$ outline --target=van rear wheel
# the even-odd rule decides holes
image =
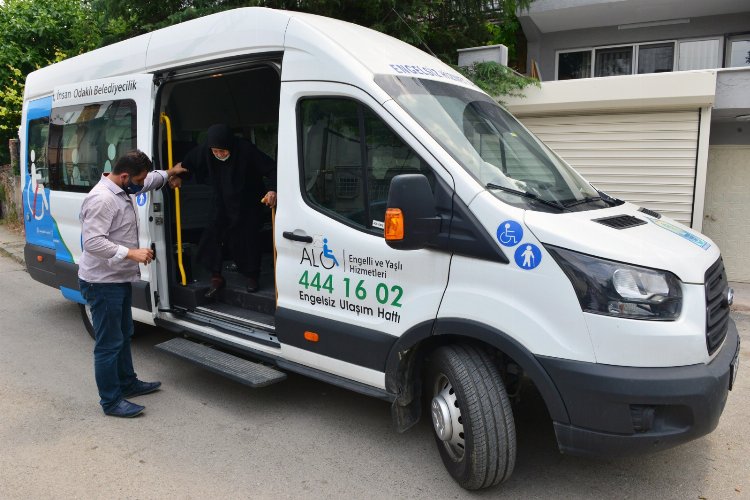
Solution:
[[[509,399],[497,367],[486,352],[472,345],[463,344],[441,347],[432,354],[428,368],[427,388],[430,392],[430,409],[436,443],[445,467],[454,479],[464,488],[474,490],[496,485],[508,479],[514,468],[516,453],[515,427]]]
[[[93,326],[93,322],[90,307],[86,304],[79,304],[79,306],[83,323],[86,330],[93,340],[95,338],[95,332]]]

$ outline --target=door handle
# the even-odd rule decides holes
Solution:
[[[295,241],[303,242],[308,243],[312,243],[314,239],[310,236],[302,234],[297,234],[294,232],[288,231],[284,231],[282,234],[284,238]]]

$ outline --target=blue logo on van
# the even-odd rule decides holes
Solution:
[[[323,249],[322,256],[332,260],[335,265],[335,266],[339,266],[339,264],[333,252],[328,245],[328,239],[324,237],[323,242]]]
[[[143,206],[146,204],[147,200],[147,193],[141,193],[137,195],[136,200],[138,206]]]
[[[520,243],[523,237],[524,232],[522,226],[517,222],[513,220],[506,220],[499,225],[497,229],[497,239],[503,246],[512,247]]]
[[[524,243],[517,248],[514,255],[515,262],[521,269],[528,270],[534,269],[541,263],[542,257],[541,250],[536,245],[529,243]]]

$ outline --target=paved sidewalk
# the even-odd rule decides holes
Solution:
[[[12,258],[21,264],[25,265],[24,256],[25,236],[22,230],[17,232],[10,229],[0,220],[0,254],[3,254]]]
[[[24,252],[25,238],[23,232],[18,232],[10,230],[5,224],[0,223],[0,254],[4,254],[25,265],[24,258]],[[735,290],[735,299],[731,310],[746,312],[750,312],[750,283],[730,282],[730,286]]]

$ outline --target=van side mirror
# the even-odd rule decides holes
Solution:
[[[422,174],[402,174],[394,177],[390,185],[386,212],[384,233],[387,244],[394,249],[407,250],[423,249],[433,243],[440,231],[441,219],[437,213],[435,199],[427,178]]]

